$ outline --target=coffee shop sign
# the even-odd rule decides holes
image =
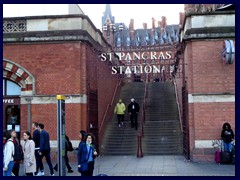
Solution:
[[[3,99],[3,103],[7,104],[11,104],[14,103],[14,99]]]

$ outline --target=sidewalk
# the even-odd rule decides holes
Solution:
[[[183,156],[145,156],[142,158],[138,158],[135,156],[101,156],[96,159],[95,162],[94,176],[101,174],[105,174],[109,176],[235,176],[235,165],[224,165],[213,163],[204,163],[190,162],[186,160]],[[67,173],[66,176],[80,176],[77,170],[77,162],[71,162],[70,164],[73,169],[74,173]],[[45,175],[49,175],[49,169],[47,163],[44,163]],[[21,164],[21,169],[19,174],[23,176],[22,168]],[[55,176],[59,176],[57,172],[55,172]],[[55,164],[53,162],[53,167]]]

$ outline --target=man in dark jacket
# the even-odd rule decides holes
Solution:
[[[36,175],[39,176],[43,176],[44,174],[43,170],[44,170],[43,164],[42,161],[42,159],[45,155],[46,160],[50,170],[51,176],[54,176],[54,172],[51,160],[50,153],[50,139],[49,134],[48,132],[44,130],[44,124],[41,124],[41,123],[37,126],[39,127],[40,135],[40,147],[39,151],[40,159],[39,163],[40,167],[40,172]]]
[[[139,105],[137,102],[136,103],[133,97],[131,100],[131,102],[128,106],[128,112],[130,116],[131,124],[132,129],[135,125],[135,128],[137,131],[138,127],[138,123],[137,118],[138,120]]]
[[[37,122],[33,122],[32,125],[33,131],[33,135],[32,137],[34,138],[32,138],[35,144],[35,150],[36,166],[36,170],[35,175],[37,175],[39,168],[40,163],[39,162],[40,156],[38,152],[40,148],[40,132],[38,128],[38,124]]]

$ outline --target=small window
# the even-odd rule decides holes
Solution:
[[[21,93],[21,87],[19,85],[14,82],[9,80],[3,79],[3,95],[8,95],[6,96],[13,95],[20,95]]]
[[[5,80],[3,78],[3,95],[5,95]]]

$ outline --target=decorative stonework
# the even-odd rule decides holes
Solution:
[[[18,32],[25,32],[27,29],[27,25],[26,20],[15,20],[11,21],[3,21],[3,33]]]
[[[35,79],[32,74],[27,71],[26,69],[19,65],[9,60],[3,59],[3,78],[9,79],[18,84],[21,88],[21,95],[31,95],[35,94]]]

